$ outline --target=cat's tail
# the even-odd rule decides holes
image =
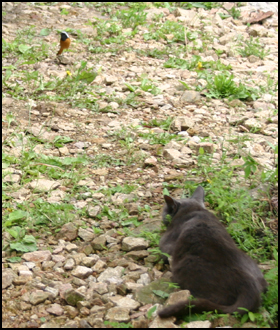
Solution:
[[[230,313],[237,312],[242,315],[247,311],[239,308],[240,307],[246,308],[247,310],[254,311],[260,306],[260,297],[259,293],[253,296],[252,298],[252,294],[247,292],[241,293],[237,300],[233,305],[228,306],[215,303],[207,299],[200,298],[194,299],[190,301],[190,300],[181,301],[175,304],[169,306],[165,308],[158,312],[158,315],[163,318],[166,318],[172,316],[178,316],[176,317],[187,315],[191,306],[191,311],[195,313],[201,313],[204,311],[213,311],[217,310],[219,314],[220,313]]]

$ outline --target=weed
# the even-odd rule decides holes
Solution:
[[[98,189],[98,192],[102,192],[104,194],[108,196],[111,196],[115,194],[116,193],[130,194],[133,191],[137,189],[137,187],[133,185],[124,184],[123,186],[119,185],[105,188],[102,188]]]
[[[228,11],[233,18],[235,19],[239,19],[241,14],[241,11],[234,6],[235,7],[233,7]]]
[[[169,294],[161,290],[152,290],[153,293],[158,296],[162,298],[168,298],[169,296]]]
[[[93,156],[91,160],[92,166],[94,168],[100,168],[114,166],[122,166],[126,165],[124,161],[121,159],[119,159],[107,154],[104,154],[100,153],[102,154],[97,154]]]
[[[142,25],[146,23],[146,19],[147,13],[142,11],[145,7],[145,5],[138,8],[137,8],[126,10],[121,10],[117,11],[115,15],[118,19],[122,21],[122,26],[125,28],[131,28],[134,30],[137,26]]]
[[[169,68],[178,68],[192,70],[209,69],[216,71],[230,70],[232,66],[228,65],[224,65],[220,60],[216,61],[212,61],[206,62],[207,61],[202,61],[201,57],[197,55],[193,55],[192,59],[189,61],[175,57],[170,58],[169,60],[164,63],[164,67]]]
[[[157,95],[161,93],[161,90],[154,85],[151,81],[152,80],[146,79],[148,78],[144,78],[141,80],[141,84],[140,87],[143,91],[148,92],[154,95]]]
[[[98,234],[96,235],[103,233],[103,230],[97,227],[95,227],[93,226],[92,228],[94,232],[94,234]]]
[[[246,86],[241,83],[237,86],[233,79],[234,78],[233,74],[229,74],[225,72],[215,76],[214,79],[211,77],[207,77],[207,85],[208,91],[206,95],[211,98],[229,98],[229,100],[235,99],[246,100],[254,100],[258,98],[258,94],[256,89],[251,87]]]
[[[170,134],[166,132],[162,133],[139,133],[138,135],[143,138],[148,140],[150,144],[158,144],[165,145],[167,144],[172,140],[180,141],[184,139],[183,138],[179,136],[174,134]]]
[[[147,318],[150,319],[151,319],[153,313],[156,311],[157,307],[158,306],[154,306],[150,308],[147,313]]]
[[[145,127],[153,128],[151,127],[159,127],[167,131],[169,131],[172,123],[173,121],[173,117],[169,117],[169,115],[166,119],[162,120],[152,119],[148,122],[147,123],[143,123],[141,124]]]
[[[217,2],[179,2],[179,7],[186,8],[184,9],[198,8],[202,8],[207,10],[211,10],[213,8],[217,8],[221,7],[221,4]]]
[[[253,55],[262,59],[270,53],[269,50],[265,49],[264,46],[265,45],[260,44],[259,39],[260,38],[256,38],[250,37],[250,39],[245,42],[242,40],[238,43],[239,48],[237,48],[237,51],[241,56],[246,57]]]
[[[112,328],[133,328],[132,324],[130,323],[116,322],[108,321],[104,321],[104,325],[108,326],[106,325],[108,325]]]

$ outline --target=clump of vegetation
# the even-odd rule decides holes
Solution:
[[[245,41],[243,40],[240,41],[238,45],[237,51],[240,55],[244,57],[248,57],[251,55],[253,55],[260,58],[261,59],[263,59],[270,53],[268,49],[265,49],[265,45],[261,44],[259,40],[259,38],[250,37],[250,39]]]
[[[257,90],[254,88],[246,86],[240,82],[238,86],[234,81],[234,77],[233,74],[222,73],[217,75],[213,78],[214,77],[206,77],[208,83],[206,87],[208,89],[207,96],[213,98],[229,98],[229,100],[235,99],[246,100],[254,100],[258,97]]]

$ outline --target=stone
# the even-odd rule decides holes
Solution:
[[[145,166],[156,166],[157,164],[157,159],[153,156],[150,157],[146,159],[145,160],[144,162]]]
[[[55,263],[62,262],[62,263],[67,259],[62,255],[52,255],[52,259]]]
[[[203,149],[205,153],[210,153],[211,155],[214,151],[214,147],[213,143],[207,142],[202,142],[198,144],[195,147],[195,148],[197,152],[198,155],[199,153],[200,148],[202,148]]]
[[[124,268],[120,266],[114,267],[116,268],[109,267],[103,272],[101,274],[97,279],[98,282],[102,282],[117,283],[122,283],[121,276],[124,270]]]
[[[93,270],[90,268],[83,266],[77,266],[71,273],[72,275],[82,279],[85,279],[86,278],[93,273]]]
[[[165,299],[159,296],[154,293],[154,290],[158,290],[163,291],[167,293],[171,293],[173,290],[169,285],[170,281],[169,280],[165,278],[161,278],[161,279],[154,281],[147,285],[139,288],[135,291],[133,295],[134,299],[142,304],[157,304],[155,303],[163,304],[165,301]],[[129,287],[129,281],[125,284]]]
[[[105,320],[108,320],[112,322],[128,322],[130,319],[129,312],[130,314],[130,308],[116,307],[114,307],[109,309],[105,317]]]
[[[63,308],[60,305],[56,303],[51,305],[50,306],[50,307],[45,310],[50,314],[59,316],[63,314],[64,312]]]
[[[76,290],[71,289],[64,292],[64,298],[68,304],[72,306],[76,306],[79,301],[81,301],[85,300],[85,296]]]
[[[143,259],[149,255],[149,252],[145,250],[140,250],[138,251],[131,251],[127,253],[126,252],[126,256],[132,258],[132,259],[138,261],[136,260]]]
[[[82,260],[82,265],[86,266],[87,267],[91,267],[95,264],[96,264],[97,261],[99,261],[99,257],[98,256],[94,256],[92,257],[84,257]]]
[[[143,238],[129,237],[125,237],[122,242],[122,250],[127,251],[131,251],[142,250],[148,247],[149,245],[149,243]]]
[[[106,267],[106,263],[104,261],[100,260],[98,260],[92,268],[93,270],[94,271],[98,273],[99,273]]]
[[[100,212],[101,211],[101,207],[99,205],[93,206],[89,205],[87,211],[89,216],[93,218],[95,218]]]
[[[129,194],[118,193],[116,193],[110,198],[112,198],[112,202],[116,205],[121,205],[128,202],[133,202],[136,197],[137,196],[133,193]]]
[[[243,125],[248,129],[250,130],[252,129],[256,131],[260,131],[261,130],[263,126],[259,121],[254,118],[249,118],[251,119],[246,120]]]
[[[60,153],[62,156],[66,156],[70,154],[68,148],[66,146],[62,146],[64,147],[58,148],[58,149]]]
[[[99,282],[96,283],[90,282],[89,289],[92,290],[96,291],[97,293],[101,295],[108,292],[108,285],[107,283]]]
[[[71,284],[69,283],[64,283],[66,284],[62,284],[58,287],[60,296],[61,298],[65,299],[65,294],[68,290],[72,290],[73,289]]]
[[[43,262],[42,263],[42,270],[51,270],[55,264],[55,262],[53,261],[45,261]]]
[[[146,272],[145,274],[141,274],[140,277],[139,281],[138,279],[137,282],[139,284],[147,285],[150,284],[151,280],[148,274]]]
[[[173,323],[177,320],[176,319],[175,317],[164,318],[160,318],[158,315],[151,323],[149,327],[150,328],[179,328],[179,326],[177,326]]]
[[[97,237],[92,241],[92,248],[95,250],[104,250],[106,246],[106,239],[105,235],[101,235]]]
[[[66,251],[70,252],[70,253],[78,250],[78,248],[76,244],[75,244],[70,243],[66,245],[65,248]]]
[[[47,192],[54,189],[58,188],[60,185],[60,183],[58,181],[42,179],[37,179],[39,180],[35,180],[29,183],[29,187],[33,189],[35,189],[41,192]]]
[[[59,292],[58,289],[47,286],[48,287],[45,287],[44,291],[49,293],[49,297],[54,299],[58,296]]]
[[[27,260],[25,261],[37,262],[35,263],[40,262],[47,261],[51,260],[51,252],[48,250],[44,250],[46,251],[37,251],[25,253],[22,255],[22,259]]]
[[[174,160],[173,163],[176,167],[181,168],[187,168],[191,166],[195,163],[194,160],[187,155],[184,155],[184,157],[180,158]]]
[[[64,224],[61,228],[60,232],[57,235],[58,238],[62,238],[67,241],[71,241],[77,238],[78,234],[78,230],[76,226],[72,223],[71,222]]]
[[[49,297],[49,293],[42,291],[43,290],[39,290],[35,292],[31,292],[29,300],[32,305],[36,305],[41,303],[48,299]]]
[[[132,310],[136,310],[140,305],[140,303],[128,297],[124,297],[120,295],[115,295],[117,296],[109,297],[109,300],[115,304],[115,305],[119,307],[128,308]]]
[[[183,93],[181,97],[181,101],[185,103],[197,103],[201,100],[201,96],[199,92],[188,90]]]
[[[181,156],[181,152],[175,149],[164,149],[163,154],[163,156],[167,159],[168,159],[172,160],[177,159]]]
[[[87,242],[91,242],[94,238],[96,236],[91,229],[84,229],[80,227],[78,231],[78,236],[82,238],[83,240]]]
[[[207,320],[205,321],[194,321],[190,322],[187,324],[187,328],[211,328],[211,322]]]
[[[267,36],[268,30],[263,26],[258,24],[254,24],[250,26],[248,31],[250,36],[257,37],[263,37]]]
[[[194,120],[189,117],[185,117],[179,116],[178,118],[177,116],[171,125],[172,128],[177,131],[185,131],[190,128],[193,128],[195,124]],[[173,142],[172,140],[171,142]]]
[[[238,158],[230,162],[230,166],[235,167],[239,167],[245,164],[245,160],[244,162],[243,158],[238,159]]]
[[[27,276],[22,275],[15,277],[13,281],[13,284],[16,285],[23,285],[31,281],[33,277],[32,275],[30,276],[31,275]]]
[[[67,305],[65,306],[64,307],[65,312],[67,315],[68,316],[73,319],[74,318],[79,314],[78,310],[75,307]]]
[[[149,21],[153,21],[155,17],[157,17],[159,15],[163,15],[165,16],[169,14],[169,12],[168,8],[151,8],[143,11],[146,13],[147,13],[146,20]]]
[[[3,270],[2,271],[2,290],[5,289],[11,285],[13,281],[17,276],[15,272],[11,269],[5,269]]]
[[[179,143],[175,141],[171,140],[164,148],[165,149],[174,149],[180,151],[182,147],[182,144]]]
[[[75,264],[75,262],[73,258],[69,258],[69,260],[68,258],[64,266],[65,271],[66,270],[72,270],[74,268]]]
[[[189,26],[198,27],[200,23],[199,15],[198,14],[195,10],[189,9],[190,10],[183,9],[178,7],[173,13],[177,19],[182,21]]]
[[[259,58],[258,57],[254,55],[250,55],[248,58],[248,61],[251,63],[255,63],[259,61]]]
[[[184,301],[188,299],[189,299],[190,295],[191,295],[189,290],[182,290],[180,291],[171,293],[168,298],[165,305],[167,306],[172,305],[180,301]]]
[[[14,183],[20,182],[21,178],[21,175],[17,174],[12,174],[14,173],[9,172],[10,170],[8,167],[7,170],[6,168],[4,172],[3,170],[2,177],[3,177],[2,181],[4,182],[13,184]]]

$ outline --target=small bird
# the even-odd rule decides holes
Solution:
[[[60,45],[60,49],[57,54],[57,55],[61,55],[64,49],[68,49],[70,45],[71,41],[68,34],[66,33],[68,32],[62,31],[61,34]]]

